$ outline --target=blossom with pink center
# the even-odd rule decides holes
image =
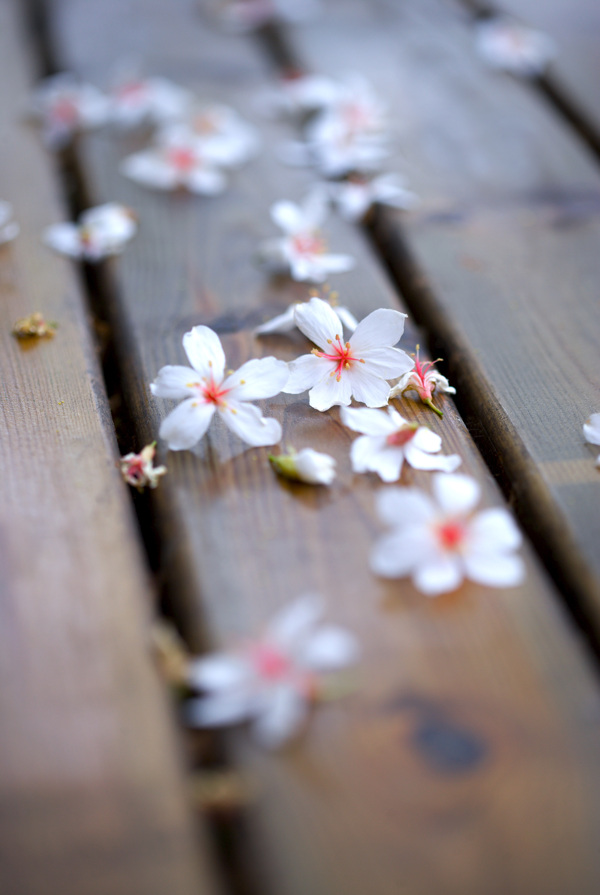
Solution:
[[[333,182],[327,185],[328,192],[334,204],[345,219],[351,221],[361,221],[374,204],[384,204],[398,209],[407,210],[413,208],[418,202],[418,197],[406,187],[404,180],[397,175],[387,174],[370,179],[363,177],[352,177],[345,181]]]
[[[434,364],[440,362],[442,358],[432,361],[421,363],[419,356],[419,347],[417,344],[417,352],[413,370],[403,375],[393,387],[390,394],[390,398],[400,396],[409,391],[416,391],[421,401],[431,408],[438,416],[443,417],[443,412],[432,403],[432,396],[435,391],[450,394],[456,394],[456,389],[450,386],[447,378],[434,369]]]
[[[399,480],[404,460],[415,469],[454,472],[462,462],[458,455],[436,456],[441,449],[442,443],[441,437],[425,427],[410,423],[391,407],[386,411],[363,408],[341,407],[341,420],[344,425],[363,434],[352,443],[351,454],[352,468],[357,473],[376,472],[385,483]]]
[[[44,232],[43,238],[46,245],[64,255],[89,262],[97,262],[109,256],[120,254],[137,231],[137,219],[132,210],[117,203],[109,203],[86,210],[81,216],[77,224],[68,222],[60,223],[49,226]]]
[[[218,335],[206,326],[197,326],[183,336],[183,346],[192,367],[164,366],[150,387],[156,397],[183,400],[162,422],[159,432],[160,437],[166,440],[171,450],[186,450],[192,447],[205,435],[214,413],[218,414],[229,429],[251,446],[267,446],[279,442],[282,434],[281,425],[276,419],[263,417],[259,408],[250,401],[272,397],[281,392],[287,381],[289,373],[287,364],[272,357],[249,360],[236,371],[225,373],[225,356]]]
[[[243,645],[231,653],[219,653],[191,661],[188,672],[188,685],[206,694],[187,704],[187,719],[191,726],[208,727],[228,725],[246,721],[253,721],[253,733],[260,744],[269,748],[278,747],[297,733],[307,719],[309,705],[322,695],[322,673],[343,669],[357,661],[359,652],[357,641],[352,634],[337,626],[319,624],[324,611],[323,601],[315,595],[306,595],[278,612],[259,640]]]
[[[370,407],[379,407],[388,403],[390,392],[388,380],[396,378],[413,367],[413,361],[401,350],[393,347],[403,334],[405,315],[392,309],[378,309],[362,320],[348,341],[343,341],[340,332],[339,319],[328,303],[315,297],[305,304],[297,306],[295,313],[296,326],[319,347],[290,363],[290,377],[284,391],[295,395],[309,389],[309,402],[314,409],[324,411],[335,405],[349,405],[352,397]]]
[[[476,28],[476,49],[480,56],[489,66],[523,76],[540,76],[556,54],[556,45],[548,35],[523,25],[507,17],[500,16],[480,22]]]
[[[475,479],[465,475],[436,473],[432,480],[432,496],[417,488],[388,489],[377,496],[377,508],[381,520],[391,527],[391,531],[379,540],[371,554],[371,568],[376,574],[389,578],[411,576],[414,586],[423,593],[431,597],[457,589],[465,578],[490,587],[513,587],[522,583],[525,576],[524,561],[514,553],[522,544],[522,537],[511,515],[501,507],[474,512],[480,497],[480,488]]]
[[[20,231],[19,225],[14,219],[14,214],[12,205],[8,201],[0,200],[0,245],[11,241],[17,237]]]
[[[156,441],[147,445],[138,453],[131,452],[120,458],[119,467],[124,481],[141,492],[146,486],[153,490],[157,487],[160,478],[167,473],[167,469],[164,465],[155,467],[153,463],[156,452]]]
[[[354,259],[348,255],[327,253],[327,244],[321,232],[320,228],[327,216],[327,200],[321,189],[310,193],[302,204],[298,205],[289,201],[279,201],[271,207],[271,218],[284,232],[285,236],[281,239],[269,240],[263,243],[259,250],[260,257],[272,270],[288,270],[294,280],[322,283],[333,273],[350,271],[355,265]]]
[[[593,413],[583,426],[583,432],[585,440],[589,443],[596,445],[600,445],[600,413]],[[600,455],[599,455],[596,462],[596,466],[600,467]]]
[[[146,123],[158,126],[162,126],[176,119],[184,117],[193,104],[193,97],[191,92],[167,79],[160,77],[145,77],[130,73],[118,80],[109,93],[111,120],[121,129],[132,129]]]
[[[187,189],[191,192],[204,195],[217,195],[225,189],[227,181],[219,166],[214,154],[201,147],[196,139],[188,135],[178,133],[166,132],[156,141],[154,146],[125,158],[120,165],[120,170],[123,175],[136,182],[148,187],[161,190]]]
[[[110,107],[108,98],[92,85],[80,82],[73,74],[63,73],[45,79],[35,90],[31,105],[32,114],[41,124],[44,141],[51,149],[60,149],[69,143],[74,134],[102,126],[108,122]]]

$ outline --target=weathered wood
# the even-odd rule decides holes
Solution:
[[[0,247],[0,343],[2,483],[0,505],[0,549],[1,561],[0,640],[2,743],[0,754],[0,890],[7,895],[133,895],[214,891],[207,863],[202,870],[194,854],[195,839],[185,803],[180,762],[163,690],[156,678],[148,647],[150,589],[126,490],[115,467],[116,442],[85,306],[72,269],[40,245],[41,228],[65,216],[51,168],[36,131],[23,125],[22,114],[32,85],[32,62],[15,1],[0,0],[0,195],[13,202],[22,233],[13,244]],[[60,325],[55,338],[25,347],[10,334],[13,321],[36,309]]]
[[[262,882],[260,891],[291,895],[313,892],[378,893],[465,893],[596,892],[600,876],[595,846],[599,824],[597,688],[552,588],[527,551],[529,576],[526,586],[504,593],[467,585],[450,597],[428,602],[405,582],[383,582],[368,573],[368,553],[378,527],[372,509],[376,483],[351,473],[348,459],[349,435],[338,423],[337,410],[321,416],[309,410],[305,397],[280,396],[269,403],[269,413],[282,419],[287,443],[327,450],[339,461],[340,481],[326,491],[283,483],[269,470],[265,450],[245,450],[217,425],[195,452],[168,456],[169,473],[155,496],[173,602],[194,642],[224,643],[255,630],[275,609],[305,590],[318,589],[329,601],[332,616],[360,633],[365,653],[357,694],[316,712],[305,738],[278,757],[256,751],[243,733],[230,737],[231,756],[254,783],[248,831]],[[282,168],[269,149],[291,133],[285,126],[263,125],[266,153],[234,176],[228,193],[215,200],[151,194],[119,178],[116,164],[130,146],[103,133],[82,142],[81,159],[94,200],[120,199],[140,212],[141,235],[115,265],[111,312],[119,327],[124,385],[141,438],[154,437],[167,407],[151,398],[146,384],[164,363],[182,363],[181,335],[194,324],[205,323],[220,331],[231,367],[261,352],[291,359],[307,347],[300,335],[253,340],[251,327],[308,290],[282,279],[270,280],[252,265],[257,241],[273,232],[267,217],[271,200],[300,197],[312,178],[306,172]],[[190,0],[168,10],[157,0],[134,4],[113,0],[91,9],[83,0],[51,3],[59,61],[98,81],[144,23],[137,48],[154,70],[251,114],[253,95],[268,82],[267,69],[250,38],[231,38],[210,29]],[[356,272],[337,280],[343,301],[360,316],[379,306],[401,306],[362,234],[332,221],[332,247],[354,253],[360,261]],[[443,434],[447,450],[460,450],[466,469],[483,483],[487,502],[498,503],[499,495],[450,402],[442,422],[407,400],[401,409]],[[427,476],[407,471],[403,481],[427,484]]]

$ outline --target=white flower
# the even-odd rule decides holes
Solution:
[[[134,487],[141,492],[146,486],[152,489],[156,489],[160,478],[167,473],[167,467],[163,466],[154,467],[153,463],[156,451],[156,441],[144,447],[139,453],[129,453],[120,458],[119,467],[124,481]]]
[[[583,426],[583,432],[585,440],[590,443],[596,445],[600,445],[600,413],[593,413]],[[600,454],[595,464],[600,467]]]
[[[282,313],[254,329],[254,335],[263,335],[288,332],[296,327],[295,314],[296,308],[305,302],[297,302],[292,304]],[[331,304],[332,308],[339,320],[342,328],[346,328],[349,332],[354,332],[359,323],[350,310],[345,307],[335,304]]]
[[[44,140],[50,148],[57,149],[64,147],[75,133],[99,127],[105,124],[109,116],[110,106],[108,98],[92,85],[80,82],[74,75],[63,73],[51,77],[43,81],[35,90],[31,104],[32,112],[42,125]]]
[[[20,227],[14,219],[14,214],[12,205],[8,201],[0,200],[0,245],[11,241],[17,237],[20,231]]]
[[[404,460],[416,470],[438,470],[446,472],[454,472],[462,462],[458,455],[434,456],[442,447],[441,437],[425,427],[410,423],[390,406],[387,412],[373,409],[341,407],[341,420],[344,425],[364,434],[353,442],[351,450],[352,467],[355,472],[376,472],[384,482],[398,481]]]
[[[416,345],[417,350],[414,368],[412,371],[405,373],[393,387],[390,393],[390,398],[401,396],[407,391],[416,391],[422,401],[442,418],[444,413],[432,403],[432,398],[434,391],[450,394],[456,394],[456,389],[450,385],[447,379],[432,367],[442,359],[421,364],[419,357],[420,345]]]
[[[295,317],[298,328],[320,348],[290,363],[290,378],[284,392],[298,394],[309,389],[309,403],[314,408],[323,412],[334,405],[349,405],[352,397],[370,407],[378,407],[387,404],[390,391],[387,379],[394,379],[412,367],[413,362],[403,351],[393,347],[403,334],[405,314],[389,309],[377,309],[360,322],[349,341],[344,343],[340,336],[339,319],[328,303],[313,297],[309,302],[296,308]]]
[[[330,455],[318,452],[311,448],[305,448],[298,452],[291,450],[288,454],[270,455],[269,460],[277,472],[284,477],[310,484],[321,484],[328,485],[332,483],[336,475],[336,461]]]
[[[350,221],[360,221],[375,203],[384,204],[400,209],[407,210],[412,208],[419,202],[416,194],[407,189],[404,180],[399,176],[392,174],[385,174],[370,180],[363,178],[352,178],[346,181],[332,183],[328,185],[329,194],[343,217]]]
[[[251,125],[234,109],[223,104],[212,103],[193,106],[182,125],[199,141],[198,145],[219,165],[226,167],[233,167],[243,164],[257,153],[260,145],[260,140],[257,130]]]
[[[189,91],[165,78],[159,77],[151,77],[147,78],[131,75],[120,79],[109,94],[111,120],[119,127],[125,129],[135,128],[145,123],[161,126],[184,116],[192,105],[193,97]]]
[[[183,336],[183,346],[192,367],[164,366],[151,386],[152,395],[163,398],[182,399],[182,403],[163,420],[159,431],[160,437],[166,440],[171,450],[184,450],[193,447],[205,434],[214,413],[218,413],[227,426],[244,441],[253,446],[266,446],[280,442],[282,431],[279,422],[272,418],[263,418],[260,409],[250,402],[278,394],[286,383],[289,375],[286,363],[271,357],[249,360],[236,371],[225,374],[225,356],[218,336],[207,326],[197,326]]]
[[[339,85],[333,80],[325,76],[292,70],[284,74],[277,87],[265,90],[257,97],[256,105],[263,114],[272,117],[280,115],[294,116],[319,111],[331,105],[337,98],[339,91]]]
[[[492,67],[505,70],[518,75],[533,76],[542,74],[548,64],[556,56],[556,45],[548,35],[525,26],[505,17],[498,17],[480,22],[476,27],[476,49],[485,62]]]
[[[295,24],[303,22],[312,18],[321,10],[320,0],[226,0],[221,10],[221,18],[224,24],[236,31],[246,31],[258,28],[273,20],[281,19]]]
[[[379,517],[393,529],[377,543],[371,555],[371,569],[382,577],[402,577],[410,575],[416,588],[428,596],[434,596],[456,589],[465,577],[480,584],[496,587],[511,587],[521,583],[525,576],[524,562],[513,552],[521,545],[522,539],[514,520],[506,510],[497,508],[473,512],[480,496],[480,487],[474,479],[465,475],[438,473],[432,479],[433,498],[418,488],[389,489],[377,495]]]
[[[327,204],[325,194],[320,190],[310,193],[300,206],[288,201],[279,201],[271,207],[271,218],[286,234],[283,238],[264,242],[259,251],[262,258],[267,264],[275,269],[288,269],[292,278],[298,281],[324,282],[331,273],[346,272],[354,267],[354,259],[348,255],[326,253],[327,245],[319,229],[327,215]]]
[[[190,663],[188,683],[194,688],[205,692],[206,696],[188,703],[187,720],[193,726],[208,727],[228,725],[248,720],[253,721],[253,733],[260,744],[269,748],[278,747],[297,733],[307,718],[309,704],[320,695],[320,672],[336,671],[355,663],[359,653],[357,640],[342,627],[318,624],[324,610],[322,599],[313,595],[307,595],[296,600],[277,614],[259,640],[251,642],[231,653],[216,653]]]
[[[122,161],[119,169],[123,175],[145,186],[156,189],[167,190],[185,188],[194,193],[205,195],[215,195],[220,193],[226,188],[226,178],[217,166],[214,154],[201,147],[196,137],[177,131],[166,132],[161,135],[154,146],[129,156]]]
[[[43,238],[46,245],[62,254],[90,262],[96,262],[106,257],[120,253],[136,233],[137,225],[135,216],[131,209],[116,203],[108,203],[88,210],[81,215],[77,224],[65,222],[52,225],[45,230]]]

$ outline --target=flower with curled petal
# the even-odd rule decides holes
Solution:
[[[355,472],[376,472],[385,483],[399,480],[404,460],[416,470],[435,470],[454,473],[462,461],[458,455],[442,456],[436,454],[441,450],[442,442],[440,436],[425,427],[410,423],[391,407],[384,411],[366,408],[341,407],[341,420],[344,425],[363,434],[352,443],[351,454],[352,467]]]
[[[94,86],[82,82],[70,73],[61,73],[48,78],[41,82],[34,92],[31,105],[32,114],[41,123],[44,142],[52,149],[60,149],[67,145],[76,133],[100,127],[108,122],[110,107],[109,99]]]
[[[19,225],[14,219],[13,207],[9,202],[0,200],[0,245],[11,241],[17,237],[20,231]]]
[[[204,435],[214,414],[218,414],[230,430],[251,446],[268,446],[280,441],[282,433],[280,422],[272,418],[263,418],[259,409],[251,401],[274,396],[281,392],[287,381],[289,373],[287,364],[272,357],[249,360],[236,371],[225,373],[225,356],[218,335],[207,326],[197,326],[183,336],[183,346],[192,367],[165,365],[149,388],[156,397],[183,400],[162,422],[159,432],[160,437],[166,440],[171,450],[186,450],[194,446]]]
[[[371,554],[371,568],[378,575],[389,578],[411,576],[414,586],[424,594],[432,597],[455,590],[465,578],[483,585],[500,588],[518,586],[525,578],[524,560],[515,554],[523,539],[512,517],[505,509],[497,508],[474,512],[480,497],[480,488],[476,480],[466,475],[438,473],[432,479],[432,496],[417,488],[390,488],[378,494],[377,505],[380,518],[391,527],[391,532],[380,539]]]
[[[63,222],[49,226],[44,232],[43,238],[46,245],[62,254],[89,262],[97,262],[109,256],[120,254],[137,231],[137,220],[133,211],[127,207],[116,203],[108,203],[88,210],[81,214],[78,223]]]
[[[276,748],[298,733],[307,718],[309,705],[324,694],[322,673],[342,670],[358,660],[359,650],[356,638],[342,627],[319,624],[325,608],[322,599],[315,595],[305,595],[279,611],[259,639],[247,643],[231,653],[218,653],[192,661],[189,666],[188,685],[206,695],[187,703],[186,719],[191,726],[212,727],[252,721],[254,736],[263,747]]]
[[[160,478],[167,473],[167,469],[164,465],[155,467],[153,463],[156,452],[156,441],[147,445],[138,453],[130,452],[119,459],[119,467],[124,481],[141,492],[147,487],[154,490],[158,485]]]
[[[274,469],[281,475],[287,478],[309,484],[321,484],[328,485],[332,483],[336,475],[336,462],[334,458],[327,454],[316,451],[311,448],[304,448],[298,452],[290,449],[289,454],[270,455],[269,459]]]
[[[290,377],[284,391],[291,394],[298,394],[309,389],[309,402],[314,409],[324,411],[335,405],[349,405],[352,397],[370,407],[379,407],[388,403],[390,388],[387,380],[396,378],[409,370],[414,362],[401,350],[393,347],[399,340],[403,332],[406,315],[392,309],[377,309],[362,320],[348,341],[344,342],[340,335],[339,319],[328,303],[316,297],[297,307],[295,313],[296,326],[319,347],[290,363]]]
[[[589,443],[596,445],[600,445],[600,413],[593,413],[583,425],[583,432],[585,440]],[[596,466],[600,467],[600,455],[599,455],[596,462]]]
[[[509,17],[499,16],[482,21],[477,25],[475,38],[477,51],[481,57],[489,66],[527,77],[541,75],[556,54],[556,45],[548,35],[519,23]]]
[[[407,391],[416,391],[421,401],[431,408],[438,415],[443,418],[443,412],[433,404],[432,399],[434,391],[450,394],[456,394],[456,389],[450,386],[448,379],[434,369],[434,364],[439,362],[443,359],[421,363],[419,356],[420,345],[416,345],[416,358],[413,370],[403,375],[392,388],[390,398],[401,396]]]

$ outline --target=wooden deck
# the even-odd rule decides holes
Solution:
[[[3,488],[0,512],[3,747],[0,751],[0,892],[10,895],[218,895],[532,895],[596,895],[600,889],[600,472],[580,432],[587,415],[600,411],[600,220],[600,144],[594,149],[594,129],[600,126],[592,36],[600,37],[600,21],[590,0],[506,1],[505,7],[556,36],[562,52],[546,78],[528,83],[487,70],[472,50],[472,18],[484,5],[461,0],[328,0],[315,23],[242,35],[224,33],[199,0],[30,0],[0,0],[0,195],[14,204],[23,230],[17,242],[0,248]],[[443,356],[458,399],[443,398],[444,418],[407,399],[401,412],[433,428],[482,486],[485,506],[511,506],[524,530],[527,580],[506,591],[466,583],[454,594],[427,601],[407,580],[385,581],[370,574],[367,560],[379,526],[373,496],[387,486],[350,471],[350,437],[335,408],[316,419],[305,396],[280,395],[267,403],[290,444],[309,444],[336,457],[340,476],[328,490],[282,482],[272,474],[264,448],[246,450],[224,427],[214,426],[195,452],[159,452],[169,471],[157,490],[132,504],[114,464],[119,452],[110,410],[118,407],[120,446],[136,449],[155,439],[168,406],[152,397],[148,385],[165,363],[184,363],[180,337],[195,324],[206,324],[220,334],[231,367],[262,354],[292,360],[306,349],[301,333],[256,339],[253,327],[309,293],[305,285],[267,276],[253,261],[258,242],[273,234],[268,207],[279,198],[301,199],[315,178],[312,171],[281,165],[275,148],[291,136],[290,123],[262,120],[253,99],[290,65],[334,76],[360,69],[390,106],[402,150],[386,167],[406,171],[422,205],[407,214],[378,207],[367,227],[329,219],[330,245],[357,258],[356,270],[334,281],[342,299],[359,318],[382,306],[409,314],[403,349],[424,345]],[[254,631],[289,600],[311,589],[323,593],[336,620],[359,634],[364,652],[354,694],[316,711],[304,735],[280,753],[266,753],[240,728],[223,734],[185,733],[149,655],[149,620],[159,611],[171,618],[194,653],[221,647]],[[38,132],[18,120],[34,81],[51,70],[70,70],[101,86],[116,62],[132,54],[147,68],[239,110],[260,129],[265,151],[233,175],[227,192],[215,198],[153,193],[121,177],[118,162],[142,141],[103,130],[80,136],[61,166],[41,147]],[[85,276],[40,246],[40,229],[73,209],[115,200],[136,209],[141,231],[123,255]],[[192,807],[193,782],[222,774],[240,782],[246,797],[222,810]],[[9,333],[13,320],[37,308],[61,323],[56,337],[25,351]],[[429,473],[407,470],[401,483],[427,486]],[[103,368],[98,357],[97,328],[110,343]],[[573,115],[551,100],[554,87]]]

